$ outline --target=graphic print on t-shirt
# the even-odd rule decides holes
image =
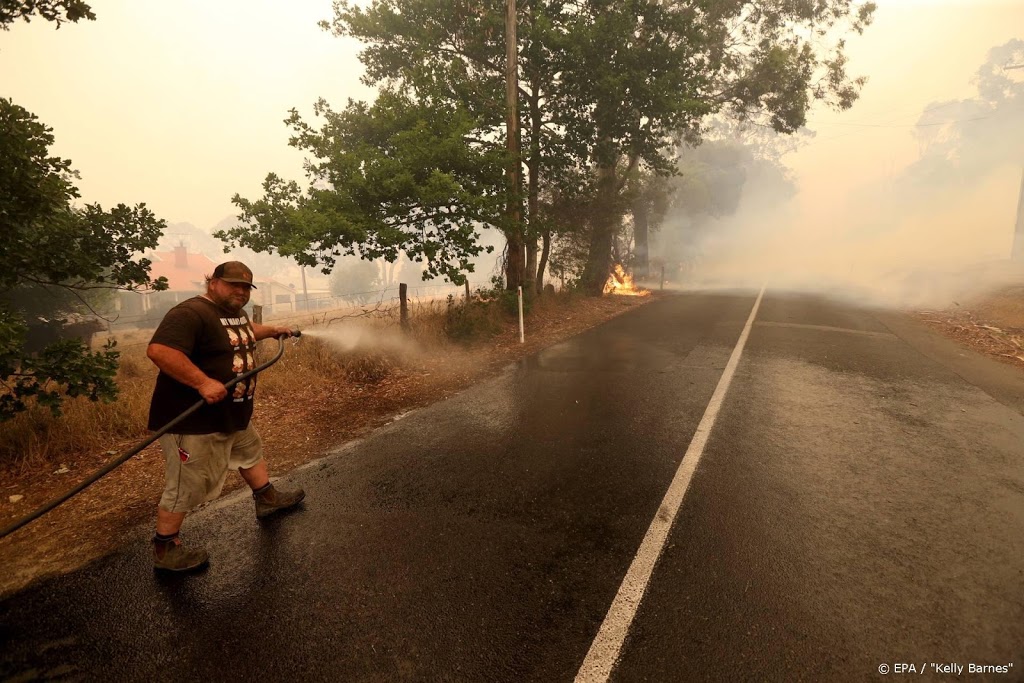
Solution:
[[[232,371],[238,376],[255,367],[254,356],[256,338],[254,331],[247,318],[220,318],[220,322],[224,326],[231,344],[235,351],[232,360]],[[246,382],[241,382],[235,385],[232,395],[233,402],[241,402],[247,400],[252,400],[255,386],[255,376]]]

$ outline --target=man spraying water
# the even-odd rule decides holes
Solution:
[[[148,429],[156,431],[184,412],[201,397],[206,403],[159,439],[165,458],[165,489],[158,505],[156,534],[153,540],[155,569],[171,571],[192,571],[208,563],[208,554],[204,549],[183,547],[178,533],[187,513],[220,494],[229,468],[236,468],[252,490],[258,519],[298,504],[304,497],[304,490],[284,491],[276,489],[270,482],[259,435],[250,423],[257,376],[238,382],[230,393],[224,384],[253,368],[256,342],[266,338],[297,335],[288,328],[252,323],[243,309],[254,286],[252,271],[240,261],[219,264],[207,281],[207,292],[179,304],[168,312],[152,337],[146,353],[160,370],[151,402]]]

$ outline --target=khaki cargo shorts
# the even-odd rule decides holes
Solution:
[[[165,458],[166,469],[165,488],[158,507],[168,512],[188,512],[205,502],[215,499],[220,495],[228,470],[240,468],[249,469],[263,460],[262,441],[251,423],[245,430],[228,433],[196,434],[165,434],[159,439]]]

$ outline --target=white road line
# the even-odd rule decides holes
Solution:
[[[575,678],[576,683],[597,683],[607,681],[620,654],[622,646],[678,511],[707,442],[737,367],[765,291],[762,287],[743,330],[678,469],[613,601],[611,606]]]

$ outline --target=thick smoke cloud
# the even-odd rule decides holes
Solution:
[[[852,188],[839,200],[808,195],[798,186],[794,200],[790,202],[774,176],[747,173],[735,211],[715,216],[693,210],[693,205],[680,201],[657,239],[663,258],[684,263],[681,287],[720,286],[759,287],[763,282],[778,289],[825,293],[862,304],[919,308],[944,306],[1019,279],[1024,268],[1009,261],[1024,157],[1024,69],[1007,69],[1008,65],[1024,64],[1024,41],[1015,40],[992,49],[973,80],[973,97],[931,103],[922,110],[913,131],[919,143],[919,158],[896,175],[879,174],[875,181]],[[827,176],[843,165],[843,155],[836,155],[833,167],[819,170]]]

